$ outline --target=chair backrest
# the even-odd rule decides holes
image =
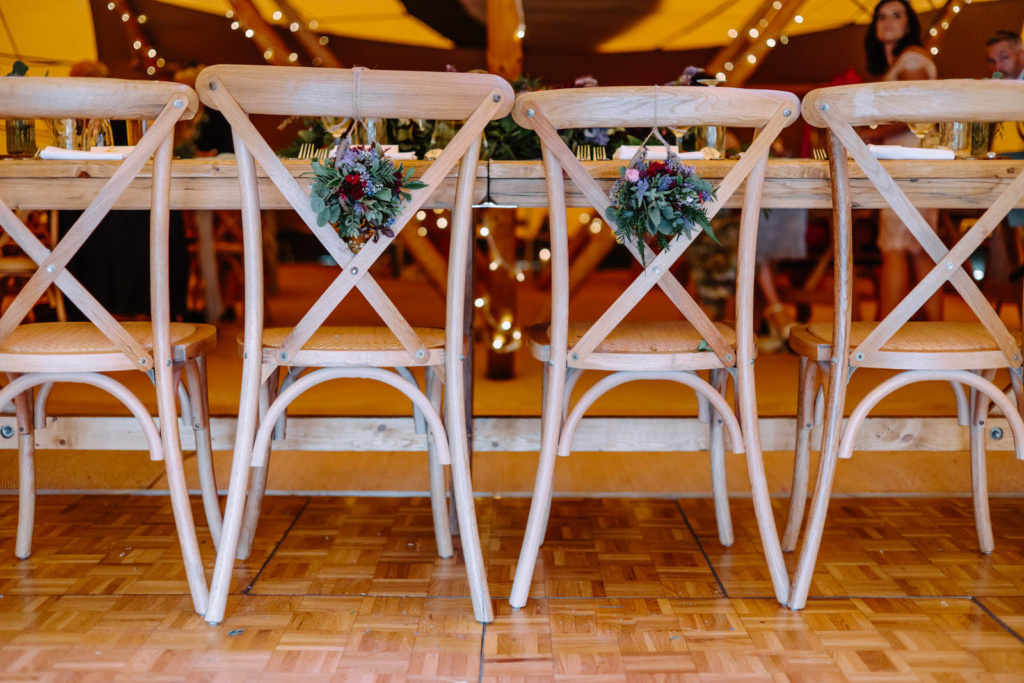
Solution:
[[[552,354],[565,337],[568,318],[569,281],[563,170],[602,217],[611,204],[607,192],[578,161],[558,134],[558,129],[600,127],[650,127],[712,125],[755,128],[759,133],[739,162],[718,162],[731,169],[716,188],[717,198],[706,205],[708,215],[713,218],[746,180],[738,261],[737,308],[738,339],[751,332],[755,249],[761,192],[768,153],[779,132],[799,118],[799,100],[790,93],[722,88],[652,86],[570,89],[521,94],[512,113],[519,125],[535,130],[541,139],[547,178],[552,231]],[[647,259],[643,271],[570,350],[566,361],[570,367],[580,365],[655,285],[660,286],[685,319],[695,326],[719,361],[727,367],[737,364],[737,352],[669,270],[701,230],[694,229],[690,237],[678,236],[657,256]],[[637,247],[627,241],[624,245],[641,261]]]
[[[455,250],[457,245],[470,239],[472,177],[476,170],[480,139],[487,122],[508,115],[514,100],[513,90],[502,78],[485,74],[441,73],[283,67],[222,65],[204,69],[196,83],[202,102],[221,111],[232,126],[242,185],[246,246],[258,250],[246,258],[247,302],[250,292],[262,292],[258,204],[252,160],[257,162],[343,271],[285,339],[276,359],[284,364],[302,347],[353,287],[357,287],[406,349],[417,359],[425,358],[425,345],[369,273],[369,268],[461,159],[460,179],[452,222],[452,254],[466,260],[468,249]],[[427,186],[413,192],[391,229],[394,235],[366,243],[355,255],[330,225],[319,226],[310,205],[309,191],[294,178],[248,119],[249,114],[445,119],[466,121],[464,126],[419,179]],[[465,273],[465,265],[449,262],[449,269]]]
[[[844,288],[837,287],[837,311],[848,310],[852,278],[846,276],[852,269],[852,241],[850,224],[849,171],[846,163],[847,155],[853,158],[887,203],[901,219],[936,265],[862,343],[850,350],[849,363],[854,366],[866,363],[934,293],[949,281],[993,337],[1010,367],[1021,368],[1023,353],[999,317],[962,265],[1024,195],[1024,172],[1011,182],[973,227],[950,249],[946,247],[852,127],[887,123],[946,122],[994,122],[1024,119],[1024,81],[951,80],[889,82],[833,87],[813,91],[804,98],[803,113],[809,124],[829,130],[830,160],[835,208],[834,234],[837,282],[846,283]]]
[[[154,120],[153,124],[64,237],[52,251],[40,242],[0,198],[0,225],[39,267],[0,319],[0,342],[8,338],[51,284],[56,284],[100,330],[116,344],[138,369],[148,371],[154,368],[153,355],[141,346],[66,269],[68,263],[150,158],[153,157],[151,231],[151,280],[154,324],[159,338],[168,333],[163,321],[169,320],[169,294],[167,268],[167,241],[169,217],[170,175],[174,125],[195,115],[198,105],[196,93],[185,85],[106,79],[66,78],[0,78],[0,117],[35,118],[102,118],[136,120]]]

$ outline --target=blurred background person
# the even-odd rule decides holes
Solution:
[[[882,81],[930,80],[938,78],[936,66],[922,44],[920,23],[917,15],[906,0],[884,0],[875,6],[872,21],[866,34],[864,44],[869,74]],[[881,209],[879,218],[878,247],[882,255],[878,319],[884,318],[910,290],[910,267],[911,263],[918,279],[924,277],[934,264],[917,241],[892,209]],[[915,135],[904,125],[881,126],[865,135],[870,141],[914,147],[919,146]],[[942,314],[941,289],[922,307],[927,320],[940,320]],[[938,225],[938,211],[934,209],[923,209],[919,212],[933,229]]]

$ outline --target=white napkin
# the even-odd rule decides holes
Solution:
[[[613,157],[615,159],[632,159],[640,147],[636,145],[622,145],[616,151]],[[667,153],[663,145],[648,146],[647,160],[665,160],[667,157]],[[694,152],[687,152],[677,153],[677,157],[681,160],[704,160],[705,158],[702,152],[698,151]]]
[[[924,148],[905,147],[898,145],[868,145],[869,150],[876,159],[885,160],[954,160],[954,154],[951,150]]]
[[[416,160],[416,156],[415,152],[399,152],[399,145],[383,145],[385,155],[394,160]]]
[[[114,152],[96,152],[80,150],[69,150],[51,146],[46,146],[40,153],[40,158],[50,160],[123,160],[126,155],[122,153]]]

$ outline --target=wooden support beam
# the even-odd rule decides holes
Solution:
[[[487,0],[487,66],[489,72],[510,80],[518,77],[522,71],[522,39],[517,35],[523,20],[517,0]]]
[[[746,83],[763,61],[766,54],[772,49],[768,44],[769,39],[777,41],[789,23],[805,3],[805,0],[785,0],[780,10],[774,12],[767,25],[760,31],[757,39],[752,39],[748,36],[749,44],[738,60],[734,64],[732,72],[727,74],[727,84],[734,87],[742,87]],[[757,61],[749,62],[749,56],[753,57]]]
[[[290,0],[277,0],[277,6],[289,24],[295,24],[299,27],[295,34],[312,60],[313,66],[322,66],[330,68],[341,68],[343,64],[332,51],[320,42],[321,35],[309,29],[308,24],[292,4]]]
[[[417,264],[421,267],[430,282],[442,297],[446,294],[448,265],[446,255],[442,253],[428,236],[420,236],[410,229],[399,232],[399,239]]]
[[[275,29],[264,20],[254,5],[251,0],[230,0],[238,21],[254,31],[253,39],[267,62],[276,65],[288,65],[292,63],[287,58],[291,51],[277,33]]]
[[[925,37],[924,48],[930,52],[932,48],[938,48],[942,40],[946,34],[949,26],[957,15],[964,9],[965,5],[964,0],[947,0],[941,11],[936,16],[929,28],[925,33]]]
[[[425,450],[424,435],[416,433],[413,420],[408,417],[320,417],[288,416],[286,438],[273,443],[274,450],[407,452]],[[582,419],[573,444],[573,452],[693,452],[707,450],[708,428],[694,416],[681,418],[591,417]],[[942,452],[969,451],[969,430],[959,426],[955,417],[870,417],[858,432],[855,451],[907,451]],[[34,432],[37,449],[101,451],[145,451],[147,447],[143,431],[134,417],[49,417],[45,428]],[[478,417],[473,419],[473,452],[538,452],[540,445],[540,420],[536,417]],[[791,416],[759,419],[764,451],[792,451],[795,444],[795,420]],[[986,421],[986,447],[989,451],[1012,452],[1013,440],[1005,418],[990,416]],[[213,450],[232,450],[237,417],[211,417],[210,424]],[[181,427],[182,448],[187,452],[195,449],[194,431]],[[15,415],[1,415],[0,427],[10,426],[18,434]],[[16,450],[16,436],[0,440],[0,449]],[[814,428],[812,443],[820,443],[819,428]]]
[[[759,21],[770,13],[774,12],[773,4],[774,0],[764,0],[751,15],[744,26],[730,43],[722,47],[706,65],[705,70],[711,74],[722,71],[725,63],[735,61],[737,56],[750,44],[750,37],[749,33],[751,29],[757,29],[760,33]],[[787,4],[794,0],[787,0]]]

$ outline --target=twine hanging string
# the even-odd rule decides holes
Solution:
[[[639,147],[627,166],[627,168],[633,168],[637,165],[645,160],[647,155],[647,144],[652,136],[662,143],[666,151],[666,161],[677,157],[677,155],[672,147],[665,139],[660,132],[658,122],[659,86],[654,85],[654,108],[652,126],[651,130]]]
[[[352,144],[352,137],[358,125],[362,125],[360,100],[361,92],[361,79],[364,67],[357,66],[352,68],[353,86],[353,109],[350,121],[344,121],[327,129],[335,138],[336,153],[335,158],[336,168],[340,169],[342,156]]]

